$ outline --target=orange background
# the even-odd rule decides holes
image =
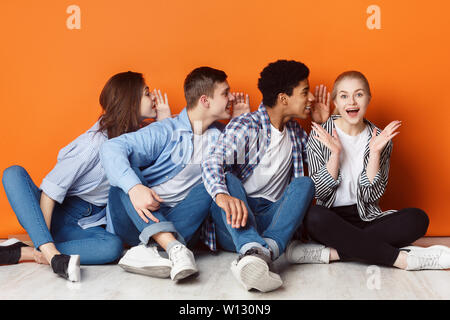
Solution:
[[[311,68],[310,86],[323,83],[330,87],[338,73],[351,69],[360,70],[367,76],[371,85],[373,97],[367,117],[381,128],[393,120],[402,120],[401,134],[395,138],[388,189],[382,203],[382,209],[400,208],[414,206],[425,210],[431,219],[428,235],[450,235],[450,168],[450,138],[448,133],[450,52],[448,19],[450,8],[448,1],[375,0],[241,1],[182,0],[160,1],[136,0],[119,1],[103,0],[54,0],[28,1],[2,0],[0,4],[1,65],[0,74],[0,102],[2,114],[0,170],[14,164],[24,165],[38,186],[55,164],[58,151],[93,124],[101,113],[98,99],[101,89],[109,77],[118,72],[131,70],[144,73],[149,86],[167,92],[172,111],[177,114],[184,106],[182,83],[187,73],[195,67],[206,65],[226,70],[232,90],[249,92],[252,111],[258,106],[261,96],[256,86],[259,73],[266,64],[279,58],[300,60]],[[18,223],[2,189],[0,196],[0,237],[23,231]],[[68,30],[66,8],[74,3],[81,8],[81,30]],[[369,30],[366,25],[368,6],[373,4],[381,8],[381,30]],[[309,131],[308,122],[302,125]]]

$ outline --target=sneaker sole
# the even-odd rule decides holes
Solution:
[[[236,264],[232,267],[236,270],[239,282],[246,288],[246,290],[256,289],[262,292],[267,292],[275,290],[279,288],[283,283],[281,279],[277,274],[270,272],[267,263],[261,259],[255,257],[249,256],[242,259],[241,262],[244,263],[239,270]],[[245,259],[247,261],[242,261]]]
[[[67,271],[68,276],[68,280],[74,282],[79,282],[80,280],[80,256],[78,255],[71,255],[70,258]]]
[[[197,269],[189,268],[188,269],[184,269],[177,272],[174,272],[175,275],[173,277],[171,273],[171,279],[174,281],[176,281],[184,279],[198,272],[198,270]]]
[[[157,266],[137,267],[133,266],[122,263],[119,262],[119,266],[125,270],[126,271],[143,275],[160,278],[166,278],[170,277],[171,267],[167,266]]]

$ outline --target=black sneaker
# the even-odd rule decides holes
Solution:
[[[0,244],[0,265],[7,265],[16,264],[18,263],[21,256],[21,248],[23,247],[27,247],[29,246],[21,242],[17,239],[12,238],[8,240],[1,243]]]
[[[64,278],[70,281],[75,282],[80,281],[80,255],[70,255],[60,254],[54,256],[51,261],[51,266],[54,272]]]

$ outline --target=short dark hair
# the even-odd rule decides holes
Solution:
[[[268,107],[273,107],[276,103],[279,94],[284,93],[291,96],[295,87],[302,81],[308,78],[309,74],[309,69],[303,63],[292,60],[278,60],[278,61],[268,64],[260,74],[260,78],[258,80],[258,88],[261,92],[263,97],[263,104]]]
[[[202,95],[206,95],[209,97],[213,97],[214,94],[215,84],[225,82],[227,78],[226,72],[220,70],[204,66],[195,69],[188,74],[184,82],[184,92],[188,110],[193,107],[197,104],[198,100]]]

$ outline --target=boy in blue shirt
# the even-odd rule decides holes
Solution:
[[[124,270],[164,278],[169,276],[174,280],[180,280],[198,272],[193,254],[186,246],[207,217],[212,199],[202,184],[201,164],[203,155],[220,133],[220,124],[215,120],[231,119],[231,104],[234,104],[234,114],[249,111],[248,98],[245,104],[242,94],[235,97],[230,91],[226,74],[222,71],[207,67],[201,67],[192,71],[185,80],[184,88],[187,105],[177,117],[154,123],[135,132],[123,135],[105,142],[101,149],[101,161],[111,185],[109,204],[110,223],[114,231],[126,243],[133,246],[118,263]],[[169,259],[162,258],[157,251],[156,243],[167,251]],[[212,241],[216,239],[207,237]]]

